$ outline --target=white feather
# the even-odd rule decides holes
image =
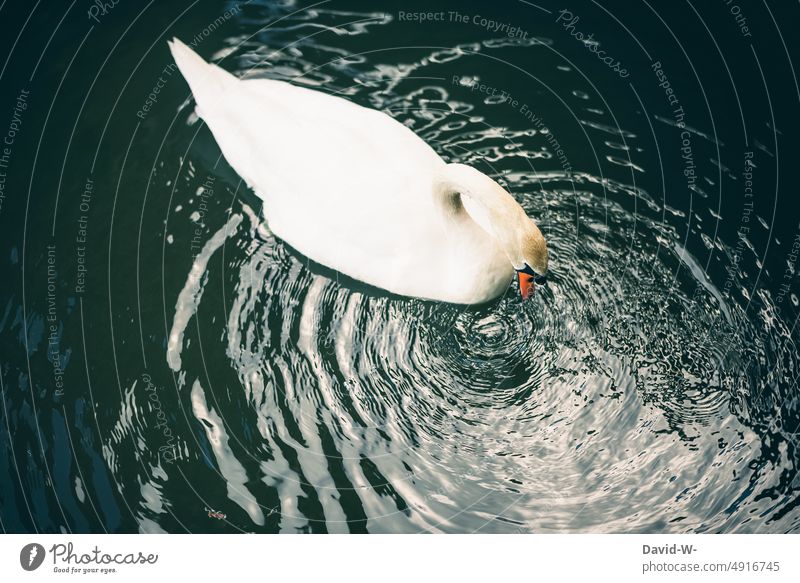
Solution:
[[[504,293],[514,275],[515,253],[472,219],[457,200],[443,195],[482,189],[482,196],[474,200],[484,209],[506,207],[505,217],[523,214],[521,207],[493,181],[453,171],[434,150],[408,128],[387,115],[334,96],[275,80],[261,79],[242,80],[204,60],[176,38],[169,43],[174,59],[191,88],[199,114],[213,133],[227,161],[264,202],[264,210],[271,232],[315,261],[363,282],[400,294],[459,303],[478,303]],[[523,228],[513,224],[492,225],[493,230]]]

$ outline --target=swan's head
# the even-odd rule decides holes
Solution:
[[[518,255],[512,261],[517,274],[520,294],[525,301],[533,295],[537,284],[541,285],[545,283],[548,270],[548,253],[545,238],[535,223],[526,216],[522,223]]]
[[[544,283],[548,270],[548,253],[546,241],[540,230],[510,193],[490,177],[467,165],[448,164],[441,170],[435,190],[446,209],[464,208],[471,219],[495,238],[516,271],[522,298],[527,300],[533,295],[536,284]]]

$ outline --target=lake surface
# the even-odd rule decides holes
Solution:
[[[373,5],[333,2],[196,2],[47,5],[0,4],[0,188],[0,393],[0,527],[7,532],[792,532],[800,530],[798,296],[800,217],[795,171],[800,92],[795,74],[797,8],[715,2],[668,7],[651,3],[527,2]],[[522,303],[515,288],[490,304],[466,307],[387,295],[311,262],[270,234],[261,203],[227,164],[208,129],[196,116],[187,85],[174,68],[165,42],[174,35],[193,45],[201,55],[240,75],[283,79],[386,112],[411,128],[448,161],[470,164],[500,181],[539,224],[549,243],[552,274],[531,302]]]

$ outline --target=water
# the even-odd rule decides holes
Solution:
[[[315,6],[271,2],[133,7],[121,3],[93,21],[82,8],[34,12],[3,72],[3,135],[22,95],[0,209],[2,372],[0,526],[7,532],[793,532],[800,530],[798,451],[798,218],[793,171],[796,85],[787,59],[796,43],[783,47],[767,8],[747,6],[753,36],[747,38],[726,6],[658,8],[663,24],[646,3],[616,14],[637,37],[628,36],[605,7],[575,3],[573,29],[552,3],[443,7],[445,21],[408,22],[395,9],[370,11],[336,1]],[[271,235],[257,199],[227,165],[207,128],[196,118],[185,82],[171,68],[165,40],[175,34],[237,74],[282,78],[385,111],[412,128],[449,161],[472,164],[501,181],[542,228],[551,249],[551,281],[524,305],[513,290],[488,305],[464,307],[387,295],[315,264]],[[30,12],[0,8],[5,56]],[[623,77],[574,36],[592,34],[629,75]],[[681,24],[678,47],[665,24]]]

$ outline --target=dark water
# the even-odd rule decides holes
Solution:
[[[796,176],[799,86],[795,74],[797,5],[702,3],[513,2],[362,6],[336,1],[317,3],[125,2],[101,11],[87,1],[57,5],[19,1],[0,3],[0,138],[11,139],[0,151],[0,347],[0,527],[7,532],[797,532],[800,526],[797,256],[800,242]],[[410,126],[448,160],[472,164],[501,181],[541,226],[551,249],[552,277],[531,302],[521,304],[513,288],[492,304],[468,308],[385,295],[311,263],[268,233],[259,202],[227,165],[207,128],[196,118],[185,82],[171,69],[166,40],[174,35],[194,43],[199,53],[241,74],[282,78],[385,111]],[[440,20],[413,23],[404,13],[441,10]]]

